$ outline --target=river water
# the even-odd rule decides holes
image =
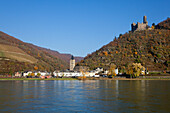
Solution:
[[[94,113],[103,112],[117,113],[122,112],[136,113],[151,112],[157,112],[166,113],[170,112],[170,81],[166,80],[104,80],[97,80],[77,81],[79,80],[71,81],[45,81],[0,81],[0,113],[7,112],[14,112],[12,113],[18,112],[23,113],[21,112],[31,113],[29,112],[38,113],[67,112],[96,112]]]

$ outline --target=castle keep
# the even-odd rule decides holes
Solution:
[[[143,30],[147,29],[149,26],[148,27],[147,17],[145,15],[143,18],[143,23],[141,23],[137,22],[137,24],[133,23],[131,25],[131,30],[132,32],[136,31]]]

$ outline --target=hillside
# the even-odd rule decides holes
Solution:
[[[0,54],[1,52],[0,57],[4,57],[17,60],[21,62],[36,63],[38,60],[31,56],[26,53],[22,50],[17,47],[12,46],[3,44],[0,44]]]
[[[167,19],[162,22],[161,22],[157,25],[154,27],[157,29],[165,29],[170,30],[170,18],[167,18]]]
[[[168,17],[168,19],[158,24],[157,26],[165,26],[163,27],[157,27],[157,29],[139,31],[131,32],[121,35],[116,39],[115,39],[108,44],[104,46],[98,50],[87,56],[80,62],[76,65],[84,65],[88,66],[92,69],[96,68],[97,67],[104,67],[102,68],[107,69],[109,68],[111,64],[115,64],[120,69],[122,69],[128,66],[128,64],[132,63],[133,62],[138,62],[143,63],[141,64],[149,69],[147,70],[169,70],[170,68],[170,40],[170,33],[169,26],[168,26],[170,22]]]
[[[17,71],[35,70],[36,69],[43,71],[53,71],[56,69],[60,70],[65,69],[66,69],[69,67],[69,63],[68,63],[71,56],[70,54],[60,54],[59,52],[44,48],[36,46],[35,45],[23,42],[5,33],[0,31],[0,73],[9,73],[9,72],[13,73]],[[77,62],[83,59],[82,57],[75,57]]]

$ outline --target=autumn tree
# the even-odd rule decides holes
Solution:
[[[139,76],[140,75],[142,70],[145,69],[141,64],[142,63],[133,63],[128,66],[127,75],[128,73],[131,77],[135,77],[135,78]]]
[[[111,64],[110,66],[108,75],[115,76],[116,76],[115,71],[116,65],[115,64]]]
[[[107,51],[103,51],[103,54],[106,56],[108,56],[108,52]]]
[[[33,77],[34,75],[35,77],[35,73],[34,73],[29,74]]]
[[[39,73],[37,73],[37,76],[40,77],[42,75]]]
[[[36,66],[34,66],[34,70],[37,70],[39,68]]]

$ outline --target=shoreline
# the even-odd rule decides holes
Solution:
[[[81,79],[84,80],[170,80],[170,78],[87,78],[85,79]],[[0,81],[5,81],[3,80],[7,81],[6,80],[12,81],[23,80],[29,80],[27,81],[34,80],[48,80],[46,81],[51,80],[80,80],[76,78],[51,78],[47,79],[35,78],[0,78]]]

